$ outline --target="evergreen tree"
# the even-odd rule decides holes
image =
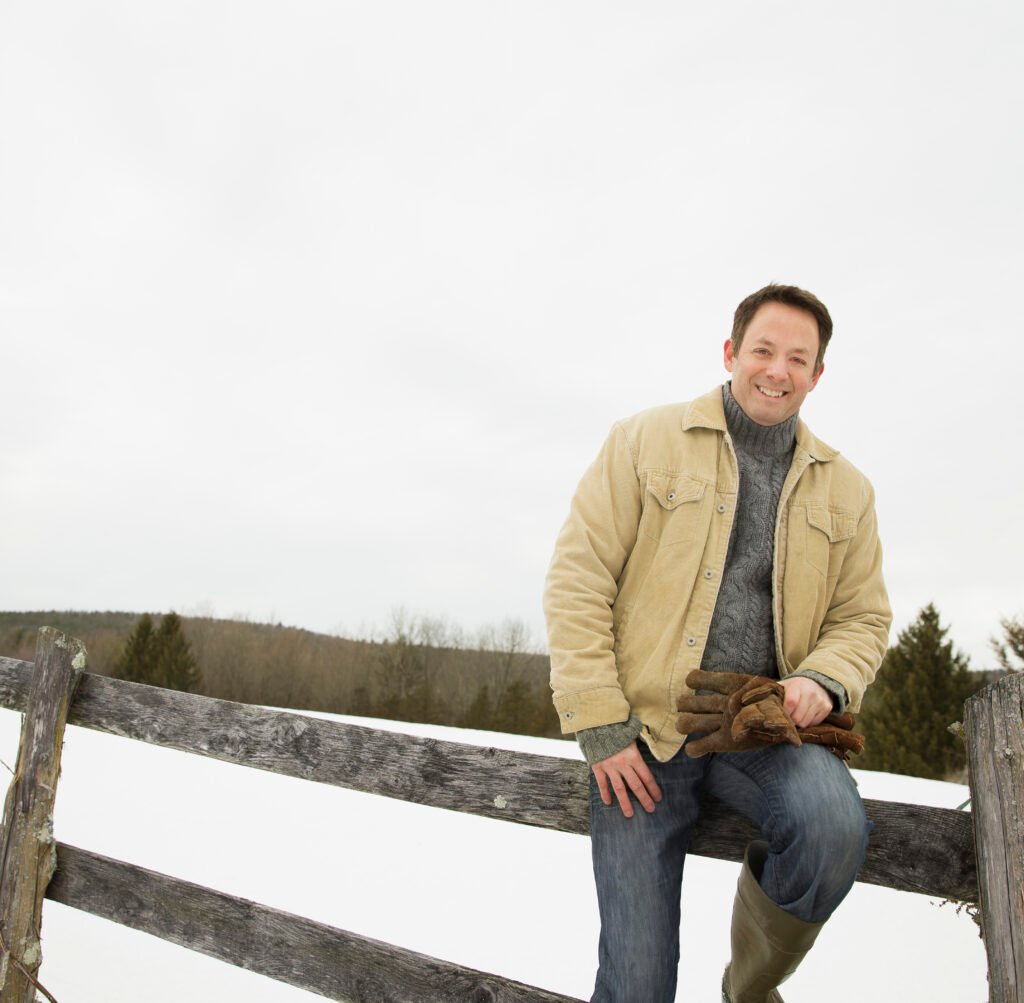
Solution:
[[[954,650],[933,604],[927,604],[913,623],[899,634],[896,644],[888,650],[876,680],[869,689],[858,724],[866,739],[865,752],[856,760],[857,767],[942,780],[963,769],[966,757],[963,741],[948,732],[949,725],[963,718],[963,702],[979,685],[968,667],[968,659]]]
[[[184,634],[181,618],[172,611],[163,617],[155,636],[155,650],[154,681],[156,685],[192,693],[200,686],[201,676],[187,639]]]
[[[1000,623],[1003,633],[1002,641],[994,637],[990,642],[1000,666],[1005,672],[1015,672],[1024,671],[1024,620],[1018,617],[1000,619]]]
[[[115,666],[114,677],[135,682],[153,683],[156,657],[156,641],[151,614],[145,613],[140,618],[126,641],[122,652]]]
[[[184,635],[180,617],[173,612],[164,616],[155,631],[151,614],[144,613],[127,639],[114,671],[115,678],[192,692],[199,687],[201,677],[189,644]]]

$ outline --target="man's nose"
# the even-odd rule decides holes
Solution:
[[[770,361],[766,371],[769,378],[779,381],[786,380],[787,372],[785,360],[780,357],[775,357]]]

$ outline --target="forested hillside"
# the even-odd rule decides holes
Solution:
[[[285,626],[201,617],[182,617],[182,625],[202,678],[195,690],[205,695],[249,703],[500,730],[524,734],[558,736],[558,724],[549,699],[547,656],[529,650],[520,624],[511,622],[466,641],[459,631],[438,621],[398,615],[380,641],[353,640]],[[68,632],[85,642],[93,672],[115,676],[127,640],[142,615],[134,612],[41,611],[0,613],[0,655],[32,661],[38,627],[46,624]]]

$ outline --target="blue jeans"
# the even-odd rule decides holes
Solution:
[[[642,741],[637,743],[664,796],[650,815],[635,803],[634,817],[625,819],[616,800],[611,806],[603,805],[592,773],[590,784],[592,851],[601,922],[598,975],[592,1003],[670,1003],[674,1001],[679,957],[680,900],[684,860],[698,811],[698,795],[702,788],[750,818],[759,826],[769,852],[760,881],[763,890],[781,908],[802,920],[815,923],[827,919],[847,894],[864,859],[870,826],[848,768],[823,747],[779,745],[742,753],[718,753],[691,760],[682,750],[668,763],[658,763]]]

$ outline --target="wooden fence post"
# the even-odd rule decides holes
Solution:
[[[52,820],[65,725],[75,688],[87,662],[83,643],[54,629],[43,626],[38,637],[34,676],[22,725],[17,762],[4,807],[3,830],[0,836],[0,1003],[31,1003],[39,986],[36,977],[41,961],[40,936],[43,896],[56,867],[56,852]]]
[[[1024,673],[1009,674],[967,700],[965,722],[983,933],[988,957],[990,1003],[1024,1003]]]

